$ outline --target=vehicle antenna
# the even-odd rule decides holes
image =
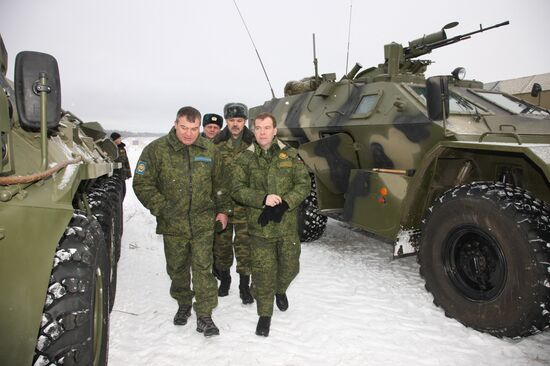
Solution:
[[[347,53],[346,58],[346,63],[345,74],[348,74],[349,52],[350,46],[351,24],[352,16],[352,0],[350,0],[350,10],[349,14],[348,31]]]
[[[313,59],[315,74],[315,80],[317,84],[319,82],[318,65],[318,61],[316,55],[316,46],[315,37],[315,33],[313,33],[313,53],[314,61]]]
[[[242,15],[238,6],[236,2],[236,0],[233,0],[235,6],[237,10],[245,28],[247,32],[258,58],[270,88],[271,93],[273,98],[275,98],[275,95],[271,84],[267,73],[263,63],[257,49],[250,32]]]

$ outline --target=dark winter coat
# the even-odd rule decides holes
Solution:
[[[132,177],[131,170],[127,154],[125,147],[126,146],[125,144],[121,142],[121,143],[117,145],[118,149],[119,157],[114,161],[122,163],[122,167],[118,172],[122,177],[124,179],[128,179]]]

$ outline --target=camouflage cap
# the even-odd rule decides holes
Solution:
[[[224,116],[226,120],[232,118],[241,118],[248,119],[248,109],[246,105],[242,103],[237,103],[233,102],[231,103],[227,103],[224,107]]]
[[[221,128],[222,128],[223,122],[223,117],[217,114],[205,114],[203,118],[203,120],[202,125],[205,126],[209,124],[216,124]]]

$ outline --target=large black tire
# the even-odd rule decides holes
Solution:
[[[490,182],[478,182],[452,189],[443,194],[429,210],[424,224],[419,255],[420,271],[426,282],[426,289],[433,294],[435,304],[443,308],[447,316],[453,318],[472,328],[500,337],[520,337],[534,334],[548,327],[550,319],[550,244],[550,212],[548,206],[525,190],[507,184]]]
[[[301,242],[310,242],[319,239],[323,234],[326,228],[327,221],[327,217],[321,214],[318,208],[315,179],[313,174],[311,174],[311,189],[310,193],[302,203],[298,210],[298,224],[299,234]]]
[[[119,261],[121,254],[121,239],[123,231],[123,198],[122,188],[125,183],[119,179],[118,175],[114,175],[111,177],[104,177],[98,180],[92,190],[92,193],[100,193],[105,194],[105,198],[111,206],[112,214],[115,219],[115,228],[116,238],[114,248],[117,263]]]
[[[109,178],[105,180],[105,187],[109,193],[113,201],[116,201],[118,203],[117,208],[116,225],[117,231],[121,237],[123,233],[123,202],[125,195],[125,180],[116,174]],[[117,262],[120,258],[120,246],[119,244],[117,254]]]
[[[98,221],[103,232],[104,236],[110,263],[109,280],[109,310],[112,311],[116,297],[117,279],[118,263],[117,252],[120,253],[120,247],[121,237],[116,224],[118,213],[118,202],[105,188],[94,188],[89,194],[89,203],[91,212]]]
[[[36,346],[33,366],[58,365],[107,365],[108,351],[109,319],[108,279],[109,263],[102,231],[99,224],[95,218],[86,216],[76,211],[57,248]]]

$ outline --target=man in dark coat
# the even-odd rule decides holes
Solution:
[[[122,141],[122,137],[118,132],[113,132],[110,136],[111,140],[116,144],[118,148],[119,157],[114,161],[122,163],[122,167],[114,172],[121,177],[123,181],[128,179],[132,177],[131,170],[127,154],[125,147],[126,146]],[[124,198],[126,191],[126,186],[124,182],[122,185],[123,193]]]

